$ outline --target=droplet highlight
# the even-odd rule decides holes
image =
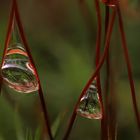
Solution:
[[[30,93],[38,90],[38,81],[35,72],[31,63],[29,60],[29,59],[28,55],[24,48],[22,44],[18,43],[13,43],[15,44],[12,44],[8,47],[5,55],[4,58],[2,66],[1,71],[2,76],[6,84],[11,88],[18,92],[26,93]]]
[[[101,104],[99,99],[98,90],[96,84],[96,80],[94,80],[87,90],[85,94],[81,99],[77,109],[77,114],[78,114],[83,117],[91,119],[101,119],[102,117],[102,113]]]

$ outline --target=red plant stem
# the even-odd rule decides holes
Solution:
[[[96,61],[95,59],[96,63],[96,65],[97,67],[100,60],[100,56],[101,42],[102,24],[101,26],[102,23],[101,18],[101,14],[100,10],[99,1],[97,0],[95,0],[95,5],[97,17],[97,26],[98,24],[97,28],[98,26],[97,30],[97,34],[96,45]],[[104,109],[102,96],[102,92],[100,78],[100,73],[98,73],[97,78],[97,86],[99,95],[99,99],[101,104],[102,117],[101,124],[101,139],[103,140],[104,134]]]
[[[4,46],[4,52],[2,57],[1,68],[3,63],[3,62],[6,52],[8,45],[8,44],[10,40],[12,29],[13,22],[14,14],[15,5],[13,3],[12,8],[10,14],[10,19],[9,20],[7,32]]]
[[[110,140],[116,140],[117,136],[117,127],[116,118],[117,120],[116,115],[116,94],[115,90],[114,90],[116,86],[115,87],[115,82],[114,69],[112,68],[114,68],[111,64],[110,73],[110,93],[108,105],[107,108],[108,106],[108,136]]]
[[[110,68],[110,63],[109,48],[108,51],[106,59],[106,74],[105,89],[105,96],[104,94],[105,100],[105,108],[104,117],[102,121],[103,121],[103,125],[104,129],[102,136],[102,140],[108,140],[108,106],[107,108],[108,104],[108,98],[109,86]],[[106,39],[107,31],[109,24],[110,13],[109,6],[105,6],[105,30],[104,39]],[[109,43],[108,45],[110,45]]]
[[[102,139],[107,140],[108,140],[108,138],[112,140],[115,140],[116,138],[116,109],[115,111],[116,107],[115,101],[114,82],[114,77],[113,70],[111,68],[112,66],[110,60],[110,54],[108,49],[108,52],[106,60],[106,76],[105,89],[106,87],[105,92],[105,120],[104,125],[105,129],[104,134],[104,138]],[[106,34],[109,22],[109,8],[110,10],[109,6],[105,6],[105,35],[106,37]]]
[[[46,124],[46,128],[47,128],[50,139],[51,140],[53,140],[52,132],[51,131],[50,124],[49,120],[48,113],[46,106],[45,99],[43,94],[43,90],[42,89],[41,84],[37,70],[31,54],[30,51],[28,44],[25,37],[23,28],[20,18],[17,5],[16,0],[14,0],[15,2],[15,16],[17,21],[18,27],[19,25],[19,30],[21,34],[22,38],[23,41],[26,49],[28,53],[31,63],[32,63],[35,70],[35,72],[37,76],[39,85],[39,89],[38,91],[39,95],[42,108],[44,116],[44,117]]]
[[[69,123],[68,127],[64,136],[63,140],[67,140],[69,136],[72,129],[72,127],[76,118],[76,110],[79,104],[80,100],[83,96],[90,85],[91,83],[98,74],[103,64],[107,54],[109,46],[108,43],[109,45],[110,40],[113,27],[115,18],[116,16],[116,12],[114,9],[111,20],[107,33],[106,41],[105,46],[104,52],[102,57],[101,58],[99,64],[98,62],[98,66],[97,66],[95,71],[91,78],[89,80],[82,92],[81,95],[80,95],[78,100],[75,106],[71,117]]]
[[[109,50],[108,48],[108,52],[106,60],[106,81],[105,85],[106,83],[105,88],[106,86],[105,93],[105,103],[107,106],[108,99],[109,85],[110,71],[110,57]],[[106,11],[105,14],[106,12],[105,19],[105,39],[106,37],[107,31],[109,23],[109,15],[110,17],[109,11],[109,7],[107,6],[105,6],[106,8],[105,7]]]
[[[119,22],[119,27],[121,36],[122,44],[123,49],[126,63],[128,72],[129,81],[130,83],[131,93],[133,105],[136,118],[138,127],[140,131],[140,118],[138,109],[137,104],[135,89],[133,78],[132,73],[131,64],[129,56],[129,54],[127,46],[125,34],[123,24],[121,13],[119,6],[118,4],[117,6],[117,11]]]
[[[109,23],[110,16],[110,12],[109,8],[110,10],[109,6],[105,6],[105,38],[106,36]]]
[[[0,67],[1,68],[3,64],[4,56],[5,56],[8,44],[9,40],[10,42],[11,28],[12,23],[13,24],[14,10],[15,7],[13,3],[12,8],[10,13],[10,17],[7,31],[6,38],[4,46],[4,50],[2,58],[2,61]],[[2,75],[0,75],[0,92],[1,94],[1,90],[3,81]]]
[[[98,24],[97,22],[98,26],[97,33],[96,48],[96,61],[95,59],[96,63],[96,66],[98,66],[98,64],[100,61],[100,53],[101,39],[101,33],[102,29],[101,22],[101,16],[99,4],[98,0],[95,0],[95,5],[97,16]],[[101,101],[102,109],[103,111],[103,105],[101,91],[100,75],[100,74],[101,73],[98,73],[97,80],[97,84],[99,95]]]
[[[29,47],[25,36],[23,28],[20,17],[17,4],[16,0],[13,0],[12,8],[11,12],[10,17],[8,28],[8,29],[5,42],[5,46],[3,55],[3,59],[1,60],[3,60],[6,53],[7,47],[8,47],[11,36],[13,24],[15,19],[16,19],[19,30],[21,37],[22,40],[24,44],[24,46],[27,52],[30,59],[30,61],[33,66],[35,73],[36,74],[39,86],[39,90],[38,91],[40,99],[41,105],[43,111],[46,127],[48,131],[48,134],[50,138],[50,140],[54,140],[53,139],[50,126],[48,114],[47,109],[45,104],[45,100],[44,98],[42,89],[41,84],[37,70],[35,66],[35,64],[31,55]]]
[[[108,139],[112,140],[116,140],[116,134],[117,130],[116,123],[116,100],[115,83],[115,72],[113,68],[114,68],[113,64],[115,63],[112,64],[110,58],[110,53],[108,49],[108,53],[106,61],[107,61],[106,66],[106,74],[107,72],[106,81],[105,101],[106,107],[106,120],[105,124],[106,129],[105,134],[106,132],[105,139],[105,140],[109,140]],[[108,17],[108,10],[106,10],[107,13],[106,13]]]

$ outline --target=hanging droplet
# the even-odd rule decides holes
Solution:
[[[101,119],[102,117],[102,113],[100,100],[99,99],[98,90],[96,86],[96,80],[94,80],[87,90],[85,94],[81,99],[77,109],[77,113],[82,116],[86,118],[93,119]]]
[[[11,39],[5,53],[3,62],[2,64],[1,73],[4,80],[9,87],[19,92],[26,93],[30,93],[38,90],[38,82],[37,77],[35,73],[34,69],[29,59],[29,57],[25,49],[20,40],[20,37],[17,30],[16,31],[16,26],[14,23],[11,38]]]
[[[119,0],[100,0],[108,6],[112,6],[111,7],[117,6],[116,5],[118,1]]]

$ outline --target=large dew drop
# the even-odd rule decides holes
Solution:
[[[11,88],[19,92],[25,93],[29,93],[38,90],[38,81],[32,65],[29,60],[29,58],[22,44],[17,43],[13,43],[15,44],[12,44],[8,47],[4,58],[3,63],[1,70],[2,76],[4,80],[10,88]]]
[[[117,5],[118,0],[100,0],[108,6],[113,7]]]
[[[99,99],[98,92],[96,85],[96,80],[94,80],[87,90],[85,94],[81,99],[77,109],[77,113],[82,116],[86,118],[93,119],[101,119],[102,117],[102,113],[101,104]]]

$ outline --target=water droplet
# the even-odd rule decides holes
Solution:
[[[7,46],[6,51],[4,55],[4,57],[2,61],[1,73],[3,78],[5,82],[8,86],[16,91],[24,93],[30,93],[34,91],[37,91],[39,86],[38,83],[38,79],[36,75],[35,71],[32,64],[31,65],[30,59],[28,55],[24,46],[21,42],[23,42],[20,40],[22,40],[19,34],[18,28],[16,24],[16,21],[14,21],[12,25],[12,31],[10,40]]]
[[[119,0],[100,0],[108,6],[112,7],[116,6],[116,5],[118,1]]]
[[[101,119],[102,117],[102,113],[100,100],[99,99],[98,90],[96,86],[96,80],[94,80],[87,90],[85,94],[81,99],[77,109],[77,113],[82,116],[86,118],[93,119]]]
[[[17,43],[18,44],[14,44],[8,48],[7,52],[5,56],[1,70],[2,76],[4,80],[8,85],[10,87],[19,92],[28,93],[38,90],[38,81],[35,74],[34,70],[31,63],[30,64],[29,58],[27,54],[21,44]]]

